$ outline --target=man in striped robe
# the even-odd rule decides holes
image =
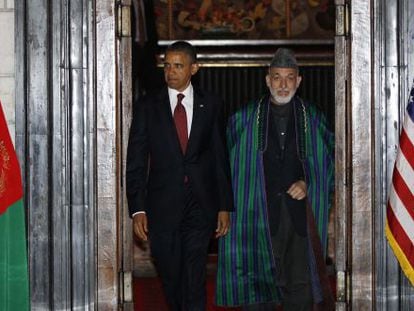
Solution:
[[[230,118],[227,135],[232,174],[235,208],[231,221],[232,225],[228,235],[219,241],[219,250],[216,303],[223,306],[243,306],[244,310],[275,310],[275,305],[281,303],[285,311],[302,310],[333,310],[333,302],[326,274],[324,255],[326,247],[328,214],[334,178],[333,157],[333,136],[326,126],[325,118],[316,108],[294,95],[301,82],[297,62],[291,50],[279,48],[272,60],[266,79],[270,94],[244,107]]]

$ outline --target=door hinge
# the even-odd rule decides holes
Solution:
[[[133,300],[133,295],[132,276],[132,272],[130,271],[124,271],[119,273],[119,280],[121,281],[121,285],[122,297],[123,302],[132,302]]]
[[[131,6],[129,5],[125,5],[120,2],[118,2],[117,7],[117,36],[121,38],[122,37],[131,37]]]
[[[336,36],[348,36],[349,32],[349,6],[346,2],[342,1],[337,1],[341,3],[337,3],[336,6]]]
[[[336,276],[336,282],[337,286],[336,295],[336,300],[337,302],[346,303],[349,292],[349,274],[344,271],[337,271]]]

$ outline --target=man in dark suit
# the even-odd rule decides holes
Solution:
[[[164,74],[167,85],[156,94],[146,96],[135,109],[130,131],[127,160],[126,184],[129,209],[133,222],[135,233],[143,240],[150,239],[151,251],[162,280],[165,293],[171,310],[179,311],[186,310],[192,311],[205,310],[206,301],[205,290],[205,275],[208,245],[215,228],[216,238],[225,235],[230,227],[229,213],[233,208],[229,167],[224,144],[222,125],[220,119],[221,101],[218,97],[194,87],[191,83],[191,77],[199,71],[195,50],[191,44],[179,40],[168,47],[165,54],[164,67]]]

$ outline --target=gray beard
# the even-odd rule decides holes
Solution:
[[[290,92],[289,95],[285,96],[279,96],[277,95],[277,91],[271,90],[270,91],[271,95],[275,103],[279,105],[283,105],[289,103],[295,94],[295,91]]]

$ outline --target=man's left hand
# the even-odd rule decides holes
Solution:
[[[307,186],[305,182],[306,181],[300,180],[291,185],[287,192],[292,198],[297,200],[301,200],[305,198],[307,194]]]
[[[218,238],[223,236],[226,235],[229,229],[230,225],[230,213],[226,211],[219,211],[218,215],[218,219],[217,224],[216,233],[215,237]]]

